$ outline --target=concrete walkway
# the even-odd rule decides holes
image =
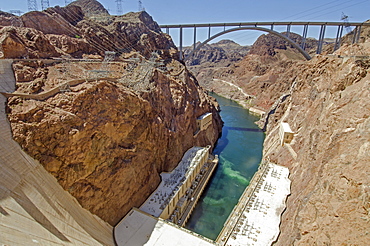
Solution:
[[[260,167],[253,177],[249,185],[242,195],[234,209],[230,215],[216,241],[220,245],[236,246],[239,245],[271,245],[277,238],[280,232],[279,228],[281,215],[286,206],[285,202],[287,197],[290,193],[290,187],[289,172],[288,168],[277,165],[266,161]]]
[[[12,138],[10,126],[5,111],[6,98],[0,94],[0,245],[114,245],[111,226],[81,207],[71,195],[62,189],[54,177],[45,170],[39,163],[28,156]],[[11,66],[12,60],[0,60],[0,91],[9,93],[15,90],[15,80]]]

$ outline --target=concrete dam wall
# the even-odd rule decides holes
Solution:
[[[0,94],[0,245],[114,245],[112,227],[99,218],[80,206],[74,198],[58,184],[57,180],[50,174],[36,161],[27,155],[12,138],[10,126],[6,116],[5,107],[6,98]],[[15,80],[11,66],[12,60],[1,60],[0,65],[0,87],[3,92],[13,92],[15,88]]]

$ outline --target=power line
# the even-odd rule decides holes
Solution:
[[[369,0],[360,1],[356,1],[350,0],[351,1],[347,1],[340,3],[337,2],[339,1],[332,1],[330,2],[307,10],[290,16],[286,18],[281,19],[283,20],[287,20],[286,19],[294,16],[298,17],[292,20],[294,20],[301,19],[305,17],[309,17],[310,19],[314,19],[323,16],[327,15],[334,12],[337,12],[344,8],[348,9],[349,8],[356,5],[362,4],[369,1]],[[237,33],[228,34],[231,40],[232,39],[236,36],[240,37],[240,39],[249,37],[250,37],[254,34],[246,34],[245,32],[241,32],[239,33],[241,34]],[[212,41],[215,41],[223,39],[220,37]],[[316,16],[314,15],[318,13],[323,13]],[[332,4],[335,3],[337,4]]]
[[[347,6],[345,6],[337,8],[339,6],[348,4],[349,3],[354,1],[352,0],[341,3],[340,3],[333,5],[335,6],[330,6],[321,10],[315,11],[314,13],[310,13],[302,16],[298,18],[292,20],[295,20],[310,16],[321,12],[325,13],[312,17],[310,17],[311,20],[316,18],[319,17],[327,15],[327,14],[335,12],[343,8],[346,8],[363,3],[369,0],[367,0]],[[333,10],[333,11],[327,12],[325,12],[326,10]],[[334,10],[332,9],[336,9],[335,8],[338,10]]]
[[[341,9],[337,9],[332,11],[313,17],[313,19],[316,18],[329,14],[335,12],[339,11]],[[351,4],[353,5],[345,6],[346,10],[347,9],[356,5],[357,5],[370,1],[368,0],[364,0],[366,1],[362,1],[357,3]]]
[[[279,20],[285,20],[289,18],[297,16],[311,11],[325,6],[333,3],[337,3],[338,1],[336,0],[325,4],[323,4],[319,6],[314,7],[310,9],[303,11],[287,17],[282,19]],[[302,17],[297,17],[300,18]]]

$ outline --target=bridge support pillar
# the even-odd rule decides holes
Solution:
[[[323,43],[325,34],[326,25],[321,25],[320,33],[319,38],[317,52],[315,53],[320,54],[321,54],[322,50]]]
[[[290,34],[291,25],[290,24],[288,25],[287,26],[286,36],[289,38]]]
[[[196,47],[196,28],[194,25],[194,43],[193,48],[195,51]]]
[[[179,40],[180,38],[179,43],[180,55],[180,59],[181,61],[185,60],[183,58],[183,27],[180,27],[180,36]]]
[[[209,24],[208,31],[208,40],[211,36],[211,26]]]
[[[358,43],[361,35],[361,26],[359,26],[355,29],[359,29],[357,31],[357,35],[355,41],[355,43]]]
[[[301,48],[304,50],[305,49],[307,36],[308,30],[308,25],[304,25],[302,37]]]
[[[352,40],[352,44],[354,44],[356,39],[357,33],[357,29],[356,28],[352,31],[353,35]]]
[[[337,34],[335,43],[334,47],[334,51],[335,51],[340,47],[341,43],[341,39],[343,31],[343,25],[339,25],[341,26],[338,26]]]
[[[360,36],[361,30],[361,26],[357,26],[353,31],[353,35],[352,44],[357,43],[358,43]]]

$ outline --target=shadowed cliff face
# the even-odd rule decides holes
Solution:
[[[66,92],[57,94],[43,101],[21,99],[13,96],[9,101],[9,116],[15,140],[33,157],[58,179],[59,183],[80,201],[81,205],[111,224],[115,224],[134,206],[138,207],[157,186],[160,181],[159,173],[172,170],[181,158],[184,152],[193,146],[213,145],[218,138],[221,128],[221,122],[217,110],[217,103],[210,99],[201,89],[190,73],[178,61],[172,61],[170,66],[176,70],[179,75],[174,76],[153,68],[151,71],[135,71],[139,74],[149,74],[144,81],[149,81],[147,85],[139,79],[135,87],[129,86],[127,80],[111,80],[99,79],[81,83],[72,87]],[[213,124],[205,130],[194,136],[197,129],[196,118],[208,112],[213,113]],[[55,66],[48,66],[40,91],[48,91],[57,75]],[[19,82],[18,93],[28,89],[35,82]],[[71,64],[72,73],[77,75],[80,68],[79,64]],[[122,78],[135,77],[129,72],[125,72]],[[115,64],[115,70],[118,71],[119,65]]]
[[[13,67],[17,81],[17,92],[35,95],[50,95],[47,99],[38,100],[21,98],[13,95],[8,101],[8,111],[14,138],[28,154],[37,160],[51,173],[55,176],[63,188],[71,193],[82,206],[114,226],[131,208],[140,206],[159,184],[161,172],[173,170],[185,151],[194,146],[214,145],[221,131],[222,122],[219,116],[217,103],[205,94],[194,77],[176,58],[178,53],[169,36],[161,32],[158,26],[146,12],[132,13],[117,17],[108,16],[103,13],[96,15],[100,7],[95,4],[89,5],[89,1],[78,1],[65,8],[51,8],[42,12],[31,12],[21,17],[25,27],[6,26],[0,29],[2,53],[4,57],[23,57],[36,58],[66,55],[76,57],[96,58],[94,63],[88,60],[81,62],[39,61],[22,60],[14,63]],[[196,118],[208,112],[213,113],[213,125],[195,135],[197,129]],[[100,62],[105,51],[116,51],[116,61],[103,68]],[[108,71],[103,77],[96,73],[104,69]],[[8,19],[4,15],[0,20],[4,24]],[[130,57],[137,57],[133,61],[122,60]],[[62,83],[67,83],[71,86],[61,87]],[[162,67],[156,68],[159,59]],[[89,6],[90,11],[80,7]],[[49,26],[41,25],[48,22]]]

